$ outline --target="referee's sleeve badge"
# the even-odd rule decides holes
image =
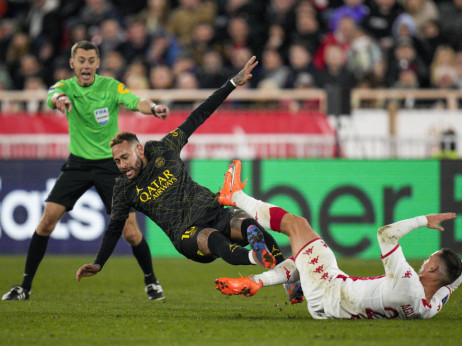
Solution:
[[[118,92],[121,94],[125,94],[130,92],[130,91],[126,86],[124,83],[119,83],[118,87],[117,88]]]

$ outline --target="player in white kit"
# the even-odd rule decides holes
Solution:
[[[427,319],[438,313],[462,280],[462,262],[455,252],[446,248],[435,252],[426,259],[417,273],[409,264],[404,256],[398,240],[414,229],[425,226],[432,229],[445,230],[438,223],[457,217],[455,213],[432,214],[401,221],[382,227],[378,231],[378,238],[385,275],[374,277],[352,277],[340,270],[333,252],[312,228],[306,219],[293,215],[278,207],[255,199],[245,194],[242,190],[245,184],[240,181],[240,161],[235,160],[226,174],[224,186],[220,193],[219,201],[224,205],[235,205],[244,210],[257,219],[263,227],[284,233],[289,237],[292,251],[295,255],[268,271],[261,274],[242,278],[220,278],[215,281],[217,287],[223,294],[253,296],[261,287],[290,282],[300,279],[310,314],[316,319],[338,318],[345,319],[376,319],[380,318],[395,319]]]

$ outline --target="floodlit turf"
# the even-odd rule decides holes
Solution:
[[[167,299],[163,302],[149,301],[143,290],[142,274],[133,257],[115,257],[110,259],[103,271],[93,278],[85,278],[78,284],[75,280],[75,272],[81,265],[92,261],[92,256],[70,257],[46,256],[37,274],[30,301],[0,302],[0,345],[87,345],[96,344],[131,345],[135,344],[154,345],[236,345],[241,344],[308,345],[336,344],[347,345],[359,344],[430,345],[440,344],[453,345],[462,343],[462,290],[455,293],[439,315],[430,320],[419,321],[379,320],[339,321],[335,320],[321,321],[313,320],[308,314],[305,303],[294,306],[289,305],[282,287],[263,288],[255,297],[225,296],[216,290],[213,282],[216,277],[245,275],[261,271],[257,266],[232,266],[218,260],[211,264],[198,264],[185,259],[154,259],[155,271],[164,288]],[[2,256],[0,260],[0,294],[6,293],[13,284],[20,283],[25,257]],[[380,261],[340,260],[340,267],[351,275],[376,275],[384,273]],[[420,262],[412,262],[415,268],[419,268]]]

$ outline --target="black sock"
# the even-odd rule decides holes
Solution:
[[[246,249],[238,245],[233,243],[221,233],[217,231],[210,233],[208,240],[208,247],[211,252],[215,255],[221,257],[224,261],[233,265],[248,265],[252,264],[249,259],[249,250]]]
[[[152,260],[150,250],[148,245],[144,237],[143,237],[140,243],[136,246],[132,246],[132,250],[133,254],[137,260],[144,274],[145,285],[151,284],[156,282],[157,280],[153,270]]]
[[[256,220],[251,218],[248,218],[242,221],[241,228],[241,233],[244,239],[248,242],[247,230],[250,226],[254,226],[258,227],[264,236],[264,240],[265,244],[275,258],[277,265],[285,260],[283,255],[279,248],[279,247],[275,240],[270,233],[265,230]]]
[[[26,262],[23,280],[21,286],[25,289],[29,291],[31,290],[32,282],[37,270],[39,265],[45,254],[49,237],[50,236],[42,236],[35,232],[34,232],[29,245]]]

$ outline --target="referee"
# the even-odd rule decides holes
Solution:
[[[73,78],[62,80],[50,87],[47,102],[50,107],[66,114],[68,120],[70,139],[69,146],[70,156],[62,167],[61,173],[47,199],[44,212],[29,245],[22,285],[15,285],[9,292],[3,295],[2,300],[29,300],[33,278],[46,251],[50,235],[65,212],[72,210],[77,200],[94,185],[106,208],[106,212],[110,215],[113,190],[116,178],[120,173],[112,158],[112,154],[109,143],[114,135],[118,133],[118,109],[120,104],[131,110],[153,115],[161,119],[167,119],[169,112],[168,107],[156,104],[149,100],[137,97],[123,84],[114,79],[99,76],[96,72],[100,65],[99,49],[96,45],[88,41],[79,41],[71,49],[70,67],[76,73]],[[138,227],[134,210],[130,210],[129,216],[123,227],[123,236],[129,244],[144,274],[145,290],[150,300],[164,300],[162,288],[154,274],[150,250]]]

